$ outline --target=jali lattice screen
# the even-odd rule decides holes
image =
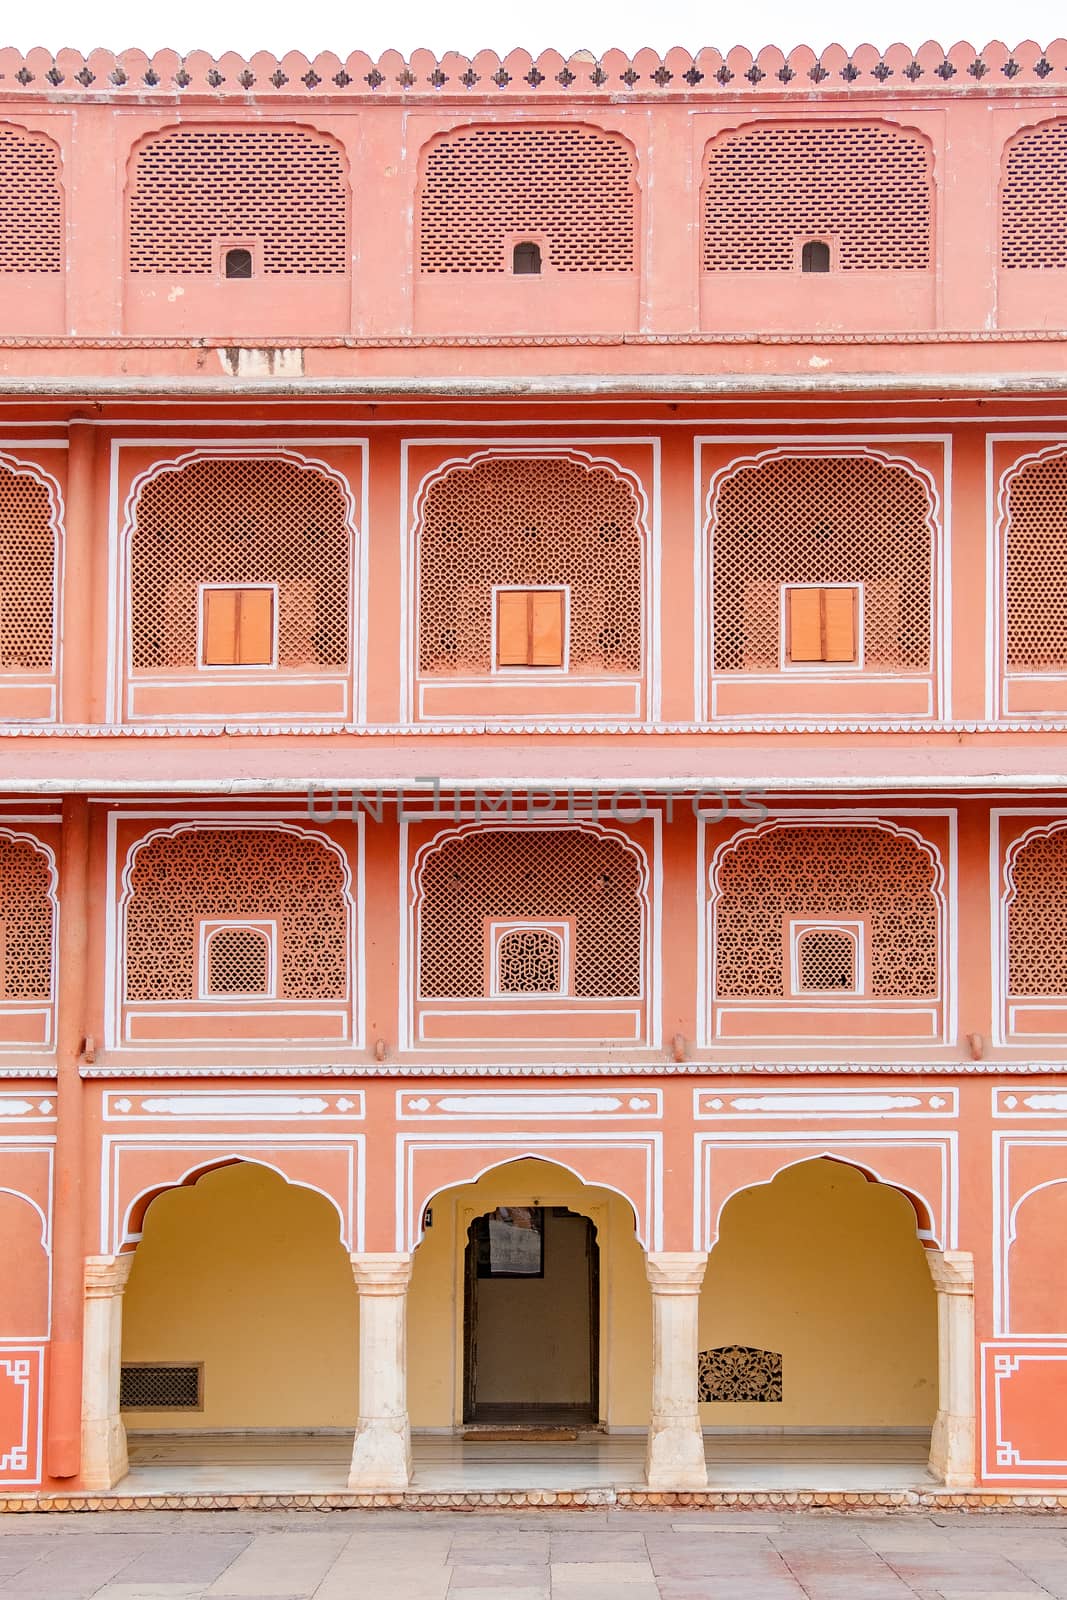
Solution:
[[[151,840],[137,852],[126,910],[126,979],[128,1000],[140,1002],[193,1000],[196,996],[200,921],[205,918],[276,918],[278,922],[278,997],[291,1000],[341,999],[347,992],[347,922],[342,865],[334,852],[316,840],[273,829],[191,829]]]
[[[849,992],[855,988],[857,947],[855,939],[850,933],[842,930],[821,928],[804,931],[797,939],[798,986],[801,990]]]
[[[0,467],[0,670],[46,672],[52,669],[55,628],[56,535],[48,492],[44,486],[29,475]]]
[[[532,830],[494,828],[453,838],[429,853],[422,868],[419,931],[420,994],[426,998],[477,997],[486,995],[485,952],[485,919],[575,918],[574,995],[587,998],[639,996],[641,989],[642,955],[641,869],[636,854],[615,838],[571,828]]]
[[[934,997],[938,987],[939,908],[933,890],[935,867],[928,854],[909,838],[872,827],[786,826],[743,838],[721,858],[715,929],[716,993],[724,999],[771,999],[785,996],[783,935],[788,919],[869,916],[870,946],[869,995],[890,999],[913,999]]]
[[[130,545],[130,618],[131,658],[134,669],[194,669],[198,663],[199,584],[278,584],[278,667],[342,670],[349,660],[349,594],[351,553],[345,494],[337,480],[287,460],[265,457],[199,460],[149,479],[138,496]]]
[[[621,138],[589,128],[536,126],[474,129],[452,133],[432,147],[426,161],[419,199],[419,264],[424,273],[499,273],[511,269],[504,252],[507,236],[529,234],[548,238],[548,265],[563,273],[634,271],[636,197],[633,152]]]
[[[207,945],[207,992],[215,995],[238,994],[263,994],[268,992],[270,961],[270,943],[266,931],[240,926],[222,928],[212,933]]]
[[[348,263],[348,181],[341,150],[327,137],[284,127],[186,128],[151,137],[137,152],[132,163],[129,197],[129,267],[135,273],[211,274],[216,268],[212,253],[217,239],[261,240],[263,272],[270,274],[344,274]]]
[[[59,151],[49,138],[20,129],[0,125],[0,273],[60,273],[63,267],[63,209]]]
[[[561,991],[562,969],[562,944],[558,935],[544,929],[515,929],[505,933],[500,937],[496,952],[497,966],[497,985],[500,993],[557,993]]]
[[[493,585],[570,585],[570,670],[639,674],[642,661],[642,545],[634,490],[612,472],[563,459],[493,458],[455,469],[430,485],[424,500],[419,545],[419,665],[427,673],[486,673],[492,666]]]
[[[30,843],[0,835],[0,998],[11,1001],[48,1001],[52,992],[53,904],[50,896],[51,870],[47,857]]]
[[[809,237],[836,238],[839,270],[926,270],[932,265],[932,160],[927,142],[918,134],[877,123],[802,125],[782,123],[721,135],[709,146],[705,182],[703,263],[706,271],[790,271],[798,265],[798,244]]]
[[[1009,670],[1032,672],[1067,670],[1067,610],[1061,600],[1067,577],[1067,452],[1025,464],[1011,477],[1007,498],[1007,526],[1004,542],[1006,605],[1006,663]]]
[[[1001,266],[1012,269],[1067,267],[1067,236],[1061,222],[1067,197],[1067,120],[1047,123],[1017,137],[1008,150],[1001,197]]]
[[[785,584],[863,584],[863,663],[872,671],[927,672],[931,663],[933,510],[927,489],[912,472],[869,456],[777,456],[740,468],[721,481],[712,509],[714,662],[716,671],[778,671],[781,658],[781,586]]]
[[[1008,966],[1008,989],[1012,995],[1057,997],[1067,995],[1067,831],[1059,830],[1035,835],[1015,853],[1013,867],[1014,894],[1009,898],[1007,912]]]

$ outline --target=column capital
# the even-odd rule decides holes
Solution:
[[[406,1293],[411,1281],[413,1258],[410,1252],[379,1252],[375,1253],[353,1252],[350,1257],[354,1278],[360,1295],[398,1296]]]
[[[974,1253],[957,1250],[943,1250],[927,1249],[926,1254],[929,1267],[937,1293],[973,1297],[975,1282]]]
[[[134,1251],[112,1256],[99,1255],[85,1257],[85,1293],[87,1298],[109,1298],[123,1293],[131,1271],[134,1259]]]
[[[646,1271],[649,1283],[654,1294],[667,1295],[696,1295],[700,1292],[708,1259],[708,1252],[657,1252],[646,1252]]]

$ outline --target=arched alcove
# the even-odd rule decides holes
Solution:
[[[47,1338],[49,1331],[49,1264],[45,1219],[39,1208],[24,1195],[0,1188],[0,1239],[2,1243],[3,1291],[0,1295],[0,1340],[34,1340]]]
[[[1067,1337],[1067,1284],[1064,1273],[1064,1242],[1067,1237],[1067,1183],[1067,1179],[1039,1185],[1024,1196],[1013,1209],[1008,1252],[1008,1331],[1020,1335],[1040,1335],[1057,1338]]]

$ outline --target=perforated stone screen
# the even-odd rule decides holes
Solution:
[[[703,264],[706,271],[782,272],[799,267],[799,247],[808,237],[836,238],[839,270],[926,270],[932,265],[932,155],[922,136],[876,123],[801,125],[784,122],[722,135],[709,146],[705,182]]]
[[[0,467],[0,671],[50,671],[53,665],[55,585],[55,533],[47,488],[26,474]]]
[[[121,1369],[120,1394],[120,1408],[129,1410],[144,1409],[169,1409],[200,1410],[203,1402],[203,1366],[199,1363],[184,1365],[169,1362],[160,1364],[140,1363],[123,1363]]]
[[[44,136],[0,125],[0,273],[60,273],[63,267],[63,209],[60,158],[57,148]]]
[[[497,945],[497,985],[500,993],[559,993],[561,989],[562,967],[560,938],[548,930],[517,929],[502,934]]]
[[[563,459],[493,458],[453,470],[430,485],[424,500],[419,543],[419,666],[426,673],[488,673],[492,666],[493,585],[570,586],[569,663],[572,671],[639,674],[642,662],[642,542],[638,527],[638,505],[633,490],[612,472]]]
[[[1067,198],[1067,120],[1049,123],[1017,137],[1009,147],[1001,195],[1001,266],[1010,269],[1042,269],[1067,267],[1067,235],[1061,223]]]
[[[872,827],[787,826],[741,839],[736,848],[724,853],[719,870],[721,894],[716,907],[715,960],[717,994],[724,999],[776,999],[785,995],[783,932],[788,919],[869,916],[870,962],[868,993],[885,999],[917,999],[935,996],[938,985],[938,907],[932,888],[936,868],[927,854],[908,838]]]
[[[1067,610],[1062,599],[1067,573],[1067,453],[1026,464],[1010,478],[1007,499],[1007,525],[1004,543],[1006,602],[1006,663],[1009,670],[1037,672],[1067,670]]]
[[[348,184],[343,154],[331,140],[300,129],[260,127],[218,129],[188,127],[152,137],[136,153],[131,166],[129,197],[129,268],[132,273],[210,274],[216,270],[214,251],[216,240],[260,241],[264,274],[345,274],[348,263]]]
[[[419,197],[419,265],[427,273],[502,273],[512,268],[507,236],[529,234],[547,238],[547,267],[563,273],[634,271],[636,196],[633,153],[621,138],[589,128],[533,126],[462,130],[434,144],[427,157]]]
[[[191,1000],[197,996],[198,942],[200,919],[274,917],[278,922],[278,997],[293,1000],[337,999],[345,996],[347,984],[347,927],[342,868],[335,854],[317,841],[270,829],[202,829],[160,836],[139,849],[131,877],[131,895],[126,906],[126,982],[129,1001]]]
[[[267,457],[198,460],[148,480],[137,499],[130,545],[130,618],[131,658],[134,669],[192,669],[198,665],[199,585],[204,584],[278,584],[278,664],[281,669],[345,669],[349,658],[349,592],[352,539],[347,524],[346,498],[337,480],[287,460]]]
[[[829,929],[811,929],[800,934],[797,941],[798,981],[800,990],[850,992],[856,988],[855,958],[856,954],[855,940],[845,931]]]
[[[569,828],[533,830],[494,828],[450,840],[427,856],[421,874],[419,975],[423,998],[476,997],[485,995],[484,927],[487,919],[575,918],[574,992],[577,997],[632,997],[641,993],[642,917],[639,863],[635,855],[616,839]]]
[[[0,998],[11,1001],[49,1001],[52,991],[53,908],[50,896],[51,873],[48,859],[30,843],[0,836]]]
[[[873,671],[928,672],[931,664],[932,569],[932,508],[926,487],[908,470],[864,456],[777,456],[733,472],[720,484],[712,510],[714,662],[716,672],[765,672],[778,670],[781,662],[781,584],[863,584],[863,664]]]
[[[1008,989],[1013,996],[1067,996],[1067,832],[1062,830],[1036,835],[1024,844],[1016,854],[1013,863],[1014,896],[1008,902]]]
[[[212,933],[207,944],[207,988],[209,994],[267,994],[269,985],[270,946],[267,934],[261,930],[239,926],[220,929]]]

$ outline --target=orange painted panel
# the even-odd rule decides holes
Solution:
[[[0,1339],[43,1339],[49,1335],[49,1270],[41,1216],[28,1200],[19,1195],[0,1190],[0,1281],[5,1285],[0,1300]]]
[[[839,1008],[835,1010],[814,1005],[807,1009],[760,1009],[743,1010],[721,1003],[717,1009],[720,1035],[725,1039],[750,1038],[784,1039],[797,1038],[825,1040],[829,1034],[836,1038],[932,1040],[937,1034],[937,1015],[934,1009],[917,1007],[911,1011],[889,1012]]]
[[[996,1480],[1015,1479],[1056,1482],[1067,1476],[1067,1439],[1063,1420],[1067,1415],[1067,1343],[1014,1347],[1002,1344],[985,1347],[985,1476]]]
[[[41,1475],[41,1450],[40,1417],[44,1354],[41,1348],[0,1347],[0,1484],[17,1486],[37,1483]]]
[[[846,676],[806,674],[798,669],[797,673],[769,674],[759,679],[733,679],[723,675],[714,684],[714,711],[719,717],[804,717],[853,716],[920,717],[932,714],[930,680],[875,678],[856,671]]]
[[[1008,1254],[1008,1297],[1010,1326],[1012,1333],[1067,1337],[1067,1276],[1064,1272],[1064,1242],[1067,1238],[1067,1183],[1067,1178],[1034,1191],[1021,1204],[1016,1214],[1015,1237]]]
[[[220,1006],[218,1013],[191,1015],[132,1012],[127,1020],[130,1040],[135,1043],[160,1042],[285,1040],[340,1040],[346,1037],[347,1025],[344,1014],[325,1010],[304,1012],[285,1011],[273,1008],[257,1013],[227,1011]],[[234,1007],[239,1008],[240,1002],[235,1000]]]
[[[641,1028],[640,1011],[633,1009],[601,1009],[590,1011],[558,1009],[554,1012],[515,1011],[501,1003],[483,1012],[469,1009],[461,1013],[422,1009],[421,1028],[424,1039],[431,1041],[462,1040],[492,1041],[502,1039],[512,1041],[624,1039],[635,1042]]]

